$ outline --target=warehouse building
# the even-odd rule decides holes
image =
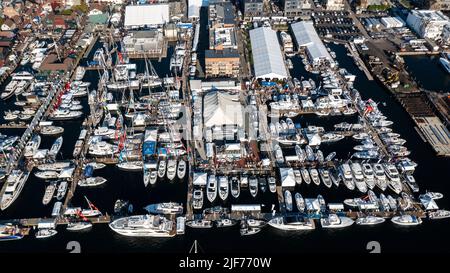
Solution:
[[[292,24],[291,25],[291,29],[294,34],[295,39],[298,49],[305,49],[309,59],[310,63],[314,66],[324,64],[328,64],[333,67],[335,63],[333,59],[327,50],[325,46],[318,35],[311,21],[302,21]]]
[[[444,26],[450,23],[449,18],[439,11],[425,10],[411,10],[407,18],[407,24],[422,38],[428,38],[434,40],[438,39],[442,34]]]
[[[284,79],[288,77],[284,61],[278,40],[276,32],[270,28],[264,27],[254,29],[250,30],[250,36],[252,51],[254,71],[255,78],[266,79]]]

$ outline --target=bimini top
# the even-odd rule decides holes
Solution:
[[[317,61],[321,59],[325,59],[331,61],[333,60],[317,33],[311,21],[302,21],[292,24],[291,23],[291,28],[294,34],[295,39],[298,47],[306,47],[310,57],[313,61]]]
[[[207,127],[226,125],[234,125],[243,126],[243,108],[239,101],[238,95],[233,95],[226,92],[218,91],[212,91],[205,95],[204,100],[203,114],[204,120],[204,126]]]
[[[287,72],[278,40],[276,32],[270,28],[266,27],[262,27],[250,30],[250,35],[255,75],[256,78],[283,79],[287,78]]]

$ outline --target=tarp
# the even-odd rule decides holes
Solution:
[[[156,150],[156,141],[147,141],[143,143],[142,150],[143,155],[154,155]]]
[[[94,169],[92,165],[87,165],[85,168],[84,172],[84,176],[87,177],[91,177],[93,173]]]

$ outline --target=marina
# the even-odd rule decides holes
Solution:
[[[366,234],[363,225],[393,231],[402,226],[436,227],[438,220],[449,217],[447,195],[449,191],[439,180],[433,165],[444,173],[448,160],[419,147],[426,140],[438,155],[449,156],[450,134],[430,106],[423,104],[421,94],[390,97],[349,44],[323,43],[317,33],[307,35],[325,58],[314,59],[309,46],[290,47],[291,40],[301,43],[294,26],[281,34],[271,28],[270,21],[253,23],[248,29],[247,41],[257,45],[259,38],[277,46],[270,49],[279,53],[279,62],[270,63],[266,71],[252,70],[253,76],[200,77],[215,73],[211,58],[203,52],[226,38],[210,41],[207,37],[217,35],[208,12],[214,13],[212,4],[199,10],[199,19],[176,25],[176,39],[165,37],[161,52],[126,52],[126,26],[109,26],[107,31],[96,32],[88,46],[73,53],[74,63],[67,71],[53,70],[43,79],[37,69],[22,65],[1,84],[3,118],[0,133],[1,160],[0,227],[7,241],[33,235],[30,241],[58,240],[68,232],[79,232],[82,239],[100,235],[120,241],[130,237],[157,237],[188,244],[203,230],[216,241],[222,241],[221,232],[238,243],[242,236],[285,235],[307,230],[306,237],[336,229],[336,234],[356,231],[360,236]],[[36,48],[46,48],[46,55],[59,54],[58,43],[36,40]],[[75,33],[69,43],[77,43],[83,36],[81,27]],[[254,49],[251,54],[253,67],[262,59]],[[414,117],[405,126],[402,121],[407,115],[403,107]],[[237,22],[226,30],[236,31]],[[361,70],[351,59],[359,59]],[[248,52],[241,57],[247,61],[250,56]],[[138,250],[146,248],[136,242]],[[241,40],[235,47],[244,47]]]

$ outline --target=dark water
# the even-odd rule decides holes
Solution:
[[[133,252],[184,253],[188,252],[194,240],[197,240],[202,250],[207,253],[229,253],[246,252],[250,253],[311,252],[365,252],[367,242],[375,240],[380,242],[382,252],[422,252],[449,251],[450,237],[448,230],[450,220],[432,221],[425,220],[421,226],[403,228],[395,226],[388,221],[381,225],[374,227],[353,226],[342,230],[330,231],[319,228],[313,231],[303,232],[283,232],[267,227],[254,236],[240,237],[238,227],[226,229],[195,230],[187,228],[185,235],[167,239],[143,238],[128,238],[112,232],[107,225],[95,225],[89,232],[69,233],[58,227],[59,235],[45,240],[36,240],[32,235],[18,241],[0,242],[0,252],[40,251],[64,252],[68,241],[79,241],[83,252]],[[384,114],[394,122],[393,128],[407,140],[406,146],[412,150],[411,158],[419,164],[415,176],[422,190],[441,191],[446,197],[437,203],[442,208],[450,208],[449,198],[450,194],[450,174],[448,170],[450,160],[436,157],[430,147],[422,141],[415,131],[413,122],[399,104],[395,102],[391,95],[375,82],[368,81],[363,73],[355,66],[343,47],[329,44],[336,53],[339,64],[357,76],[355,86],[364,98],[372,98],[377,101],[386,103],[386,106],[378,105]],[[86,206],[84,196],[88,197],[101,211],[111,213],[115,199],[121,198],[129,200],[137,210],[150,203],[169,201],[186,202],[187,181],[176,181],[172,184],[165,181],[158,181],[154,187],[144,187],[141,173],[123,172],[111,166],[101,170],[96,171],[95,175],[103,176],[109,180],[104,186],[97,189],[86,189],[78,188],[72,202],[74,206]],[[31,175],[19,198],[6,212],[0,212],[0,219],[9,219],[23,217],[40,217],[50,215],[52,204],[44,208],[41,204],[45,183]],[[358,196],[357,192],[349,192],[344,187],[327,189],[322,186],[303,185],[297,189],[305,197],[314,197],[320,192],[328,202],[341,201],[345,198]],[[65,129],[63,153],[62,157],[70,159],[82,120],[62,123]],[[334,117],[320,118],[312,115],[297,118],[294,122],[300,122],[302,126],[313,125],[324,126],[327,130],[344,119]],[[331,145],[320,145],[325,155],[332,151],[337,151],[337,158],[346,158],[354,144],[352,140],[345,140]],[[266,211],[276,200],[274,196],[268,193],[255,199],[251,198],[247,190],[243,190],[239,199],[232,203],[255,203],[264,202]],[[305,71],[300,60],[293,58],[295,68],[291,73],[298,78],[303,75],[307,79],[316,77]],[[168,71],[168,59],[153,63],[158,72]],[[98,75],[96,71],[87,71],[85,80],[91,80],[95,82]],[[52,138],[42,140],[42,148],[48,148],[52,143]],[[11,102],[0,102],[0,109],[8,108]],[[1,133],[15,134],[10,129]],[[206,199],[205,207],[210,206]],[[347,122],[354,122],[351,117]],[[82,102],[86,106],[86,98]]]
[[[439,56],[405,56],[404,58],[409,71],[419,84],[422,87],[429,90],[445,92],[450,92],[450,74],[447,73],[441,65],[439,61]]]

